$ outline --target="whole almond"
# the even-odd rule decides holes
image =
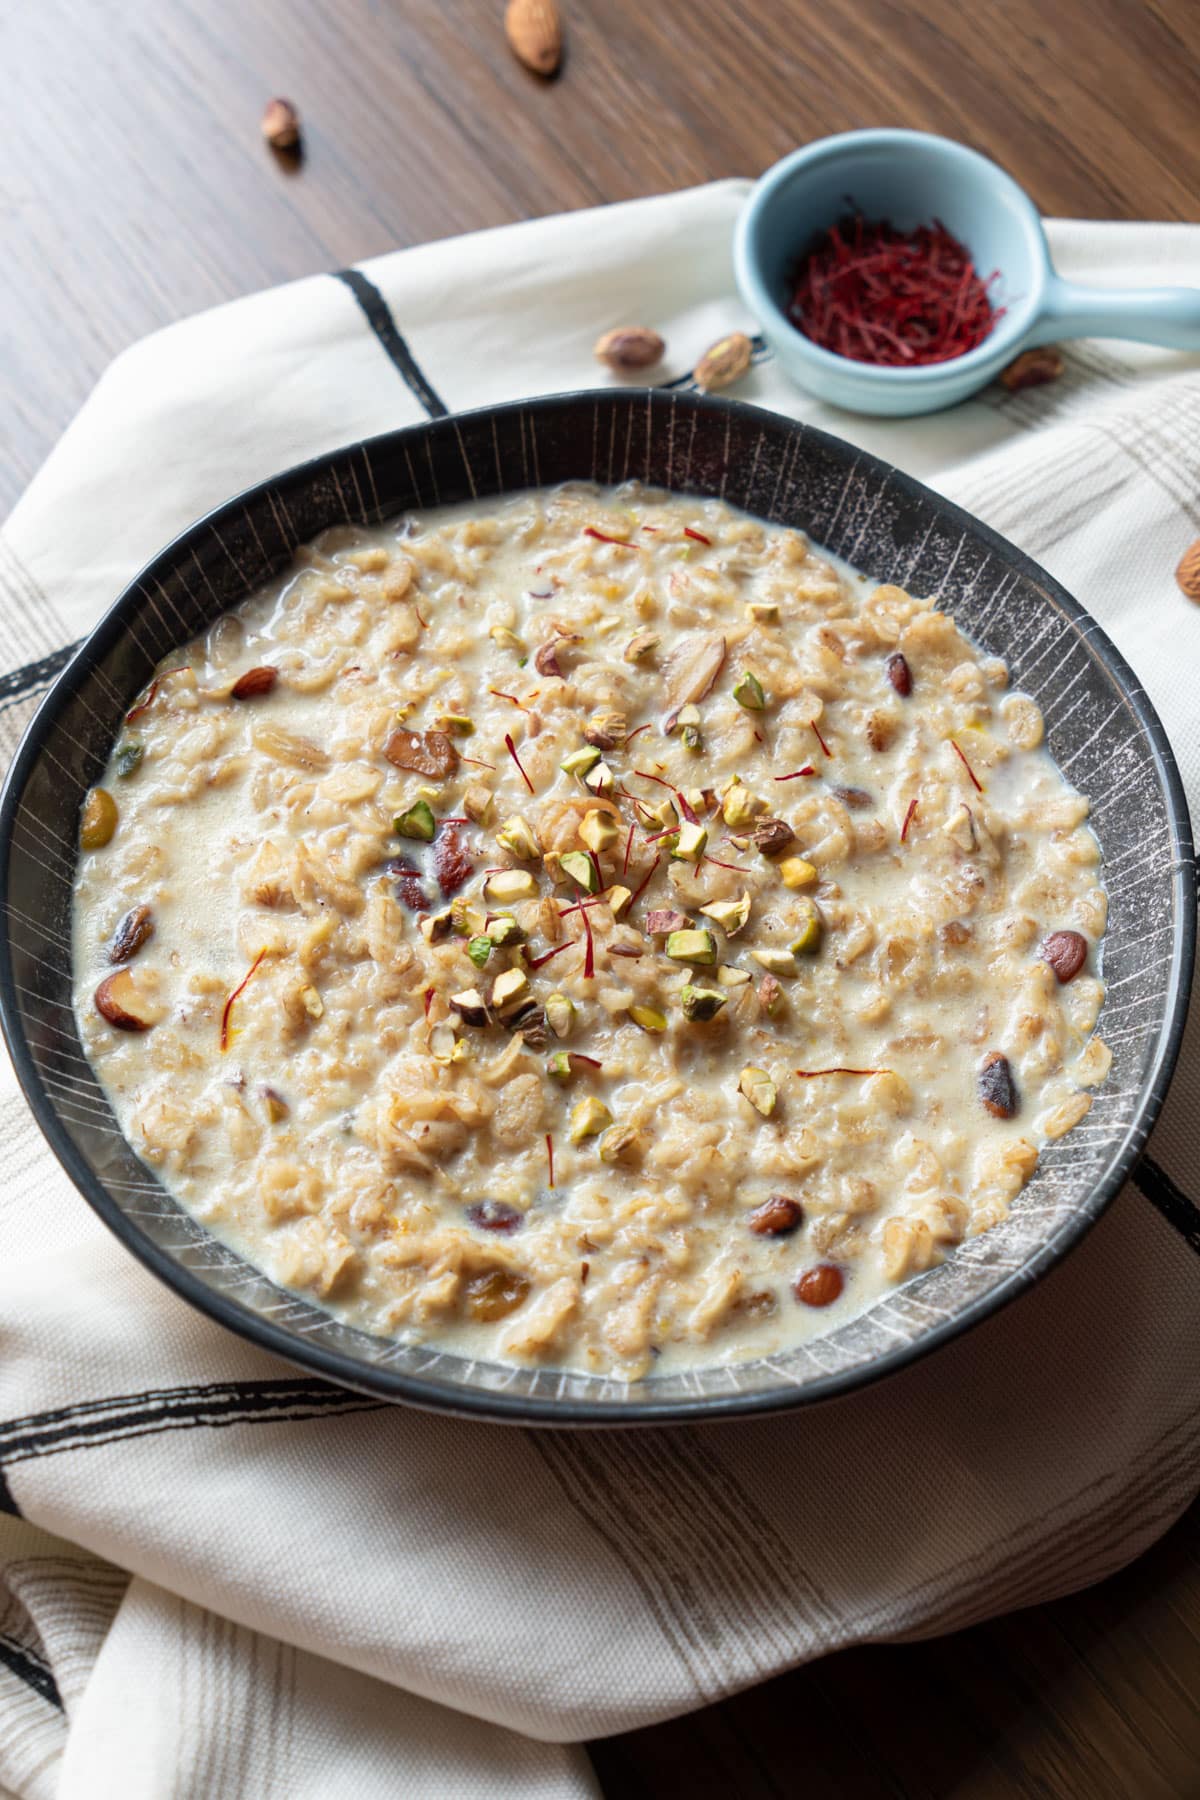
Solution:
[[[594,348],[595,357],[619,373],[653,366],[661,360],[665,350],[664,339],[651,329],[643,326],[628,326],[610,330],[599,339]]]
[[[134,1032],[143,1032],[150,1029],[154,1021],[136,1010],[138,1002],[137,990],[128,971],[119,969],[101,981],[95,992],[94,1001],[97,1010],[106,1021],[117,1029]]]
[[[1002,385],[1012,392],[1054,381],[1063,373],[1064,361],[1060,352],[1052,346],[1044,346],[1024,352],[1003,370],[999,378]]]
[[[1200,603],[1200,539],[1196,539],[1184,553],[1176,569],[1176,580],[1181,590],[1189,599]]]
[[[728,386],[741,378],[750,367],[753,347],[747,334],[737,332],[724,337],[711,346],[700,359],[693,372],[693,380],[702,391],[710,391]]]
[[[299,142],[300,134],[299,115],[290,101],[276,97],[268,102],[261,121],[262,135],[273,148],[283,150],[295,149]]]
[[[505,16],[505,29],[510,48],[525,66],[542,77],[551,77],[559,66],[562,50],[562,32],[559,12],[554,0],[509,0]]]
[[[260,665],[245,671],[234,683],[231,690],[231,698],[240,701],[260,697],[270,692],[274,687],[278,678],[278,672],[275,667],[268,665]]]

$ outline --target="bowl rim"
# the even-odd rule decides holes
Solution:
[[[920,481],[859,447],[792,417],[736,399],[641,388],[583,390],[487,406],[352,441],[254,483],[179,531],[123,588],[47,691],[25,731],[0,791],[0,1026],[25,1097],[52,1151],[84,1198],[127,1250],[181,1298],[255,1346],[345,1388],[430,1411],[495,1422],[565,1428],[667,1424],[769,1415],[836,1399],[898,1372],[1001,1310],[1061,1262],[1107,1209],[1134,1167],[1162,1105],[1177,1060],[1186,1021],[1197,935],[1197,898],[1189,809],[1174,755],[1156,710],[1124,657],[1085,608],[1025,552]],[[109,1193],[63,1126],[26,1042],[13,970],[8,897],[15,817],[26,784],[60,712],[125,629],[124,613],[142,601],[137,589],[162,565],[172,566],[195,540],[280,483],[314,481],[362,449],[417,443],[430,434],[457,432],[464,423],[541,413],[554,417],[600,400],[640,407],[684,407],[724,420],[765,418],[869,469],[879,481],[927,506],[990,549],[1045,593],[1088,639],[1144,730],[1164,798],[1173,845],[1172,882],[1175,926],[1163,1019],[1142,1087],[1143,1097],[1110,1157],[1106,1175],[1084,1194],[1076,1211],[1056,1236],[987,1291],[913,1340],[879,1356],[799,1385],[784,1381],[760,1392],[640,1400],[558,1399],[510,1394],[502,1389],[461,1387],[369,1363],[293,1334],[209,1286],[147,1236]]]
[[[1040,214],[1028,193],[1007,170],[980,151],[949,137],[907,128],[878,127],[835,134],[799,146],[769,167],[755,182],[736,219],[733,250],[735,276],[742,297],[763,328],[787,343],[788,352],[829,375],[901,390],[935,387],[960,374],[977,375],[982,383],[992,365],[1010,360],[1043,314],[1054,272]],[[961,161],[971,165],[998,194],[1004,194],[1021,220],[1030,249],[1030,292],[1006,309],[1005,316],[973,350],[944,361],[910,368],[861,362],[825,349],[806,337],[781,308],[765,278],[755,239],[765,212],[802,172],[870,147],[893,149],[902,155],[917,147],[932,146],[945,162]]]

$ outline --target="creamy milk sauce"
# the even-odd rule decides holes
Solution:
[[[1086,806],[1044,752],[1036,706],[926,602],[864,579],[791,534],[708,500],[577,487],[483,502],[380,527],[332,531],[294,568],[176,657],[122,734],[102,786],[116,804],[116,830],[81,855],[75,906],[76,1007],[84,1042],[131,1143],[196,1217],[276,1278],[364,1329],[486,1356],[627,1375],[770,1353],[835,1327],[1005,1215],[1045,1144],[1083,1116],[1109,1055],[1094,1035],[1105,902]],[[614,819],[615,842],[597,841],[591,975],[580,903],[578,827],[591,811]],[[648,915],[670,909],[715,960],[681,964]],[[511,969],[522,972],[515,1030],[498,1002],[480,1025],[463,1014]],[[1041,950],[1049,933],[1078,933],[1085,966],[1061,983]],[[1002,1056],[1014,1114],[987,1111],[981,1066]],[[489,914],[511,914],[515,939],[475,965],[467,944],[496,928]],[[527,893],[489,901],[487,871],[525,872]],[[410,732],[452,769],[397,767]],[[572,765],[599,715],[603,776]],[[440,851],[457,841],[464,883],[439,893]],[[402,814],[439,830],[433,846],[393,829]],[[686,835],[679,794],[707,836],[694,861]],[[766,855],[757,834],[772,819],[794,834]],[[749,896],[747,923],[703,913]],[[785,1205],[778,1235],[754,1227],[781,1197]],[[902,654],[912,692],[900,692],[887,667]],[[264,667],[270,691],[233,692]],[[145,939],[114,964],[113,937]],[[503,834],[514,815],[534,840]],[[693,703],[668,735],[663,716]]]

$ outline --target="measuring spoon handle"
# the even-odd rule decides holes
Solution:
[[[1026,342],[1038,344],[1083,337],[1131,339],[1179,350],[1200,352],[1200,288],[1150,288],[1100,289],[1055,278],[1049,284],[1042,310]]]

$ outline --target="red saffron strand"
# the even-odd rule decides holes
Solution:
[[[259,952],[241,983],[230,993],[223,1007],[220,1029],[220,1048],[223,1053],[229,1046],[231,1013],[235,1002],[243,992],[254,974],[268,953],[265,948]]]
[[[645,890],[660,865],[661,859],[661,853],[656,858],[654,864],[645,877],[631,899],[629,908],[630,912]]]
[[[578,1052],[568,1052],[568,1056],[571,1063],[581,1063],[596,1069],[600,1069],[604,1066],[600,1060]]]
[[[672,793],[676,792],[670,782],[658,776],[645,771],[635,769],[631,772],[635,775],[665,787]]]
[[[496,765],[490,762],[480,759],[474,759],[463,756],[459,756],[461,761],[472,766],[479,766],[494,772]]]
[[[900,835],[900,842],[905,843],[910,824],[916,812],[918,803],[917,798],[914,797],[908,806]]]
[[[598,541],[629,547],[635,547],[629,539],[617,537],[603,532],[590,525],[584,528],[584,534]]]
[[[951,738],[950,743],[955,752],[966,769],[971,781],[978,792],[983,793],[983,787],[975,775],[965,755],[955,741]]]
[[[645,723],[637,728],[626,737],[624,746],[625,750],[633,740],[642,733],[651,729],[651,723]]]
[[[628,871],[629,863],[634,835],[636,830],[636,819],[630,825],[626,841],[622,867],[622,878]]]
[[[504,743],[528,790],[532,795],[535,791],[534,787],[522,765],[516,751],[511,735],[505,734]]]
[[[508,693],[502,691],[489,688],[488,692],[496,697],[503,698],[516,706],[519,710],[528,711],[516,697]]]
[[[870,1068],[864,1069],[835,1066],[811,1071],[807,1071],[798,1069],[794,1071],[795,1075],[803,1079],[811,1079],[823,1076],[839,1074],[854,1076],[873,1076],[878,1074],[891,1073],[891,1070]]]
[[[594,978],[595,968],[594,943],[590,923],[589,915],[587,909],[581,909],[586,941],[586,947],[583,973],[584,979],[590,980]]]
[[[414,611],[423,629],[429,629],[429,622],[425,619],[415,601],[414,600],[413,605]]]
[[[708,546],[711,546],[713,540],[701,532],[689,527],[684,527],[683,532],[684,536]]]
[[[810,724],[826,757],[831,757],[832,753],[827,744],[815,721],[813,719]]]
[[[536,970],[548,963],[551,959],[570,947],[569,941],[549,950],[536,957],[528,959],[528,966],[530,970]]]
[[[816,775],[813,765],[805,765],[802,769],[784,775],[773,777],[776,782],[784,782],[803,777]]]
[[[125,722],[129,723],[147,711],[159,691],[160,679],[156,677],[152,682],[143,700],[136,704],[125,716]]]
[[[545,1139],[548,1159],[549,1179],[549,1186],[552,1190],[555,1186],[554,1177],[554,1167],[552,1133],[546,1132]]]
[[[424,1015],[427,1019],[431,1008],[435,993],[433,986],[429,986],[424,992]]]
[[[693,824],[699,824],[698,816],[682,792],[675,790],[675,797],[686,822]]]
[[[737,872],[745,873],[749,872],[744,865],[735,865],[707,855],[705,855],[702,860],[715,864],[713,865]]]

